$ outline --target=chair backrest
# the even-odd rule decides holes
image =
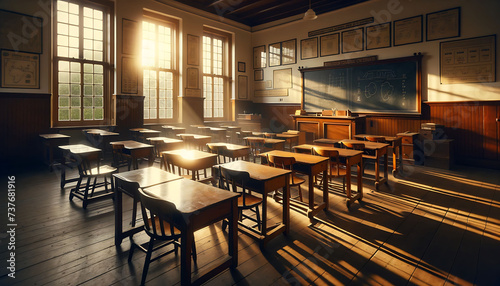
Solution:
[[[292,175],[294,173],[293,168],[293,164],[295,164],[297,160],[293,157],[280,156],[269,154],[267,154],[267,159],[269,166],[286,169],[292,171]]]
[[[195,149],[195,139],[194,135],[180,135],[181,138],[184,142],[187,148],[191,149]]]
[[[223,167],[218,168],[220,172],[219,181],[219,187],[223,189],[238,193],[240,193],[242,200],[241,202],[243,207],[247,206],[246,197],[247,191],[247,187],[250,180],[250,176],[248,172],[244,171],[239,171],[227,169]],[[241,187],[242,191],[240,192],[238,191],[238,187]]]
[[[171,223],[169,229],[165,229],[163,221],[172,221],[176,214],[176,207],[173,203],[153,197],[147,194],[140,188],[138,190],[138,195],[141,202],[141,207],[142,215],[144,222],[144,227],[146,231],[151,235],[153,235],[158,238],[163,237],[172,236],[174,233],[174,228]]]
[[[184,168],[179,167],[179,162],[183,160],[182,158],[183,157],[178,154],[173,154],[164,152],[162,153],[164,164],[165,162],[166,169],[167,171],[181,176],[185,174],[187,175],[188,174],[187,170],[182,169]]]
[[[365,136],[365,138],[366,140],[371,142],[386,143],[386,140],[384,136]]]
[[[250,147],[250,148],[252,155],[256,156],[257,155],[263,150],[265,142],[265,138],[249,138],[248,137],[247,142]]]
[[[78,157],[79,163],[78,167],[80,174],[81,175],[95,175],[99,173],[100,164],[100,160],[101,158],[100,153],[96,152],[94,152],[87,154]],[[92,172],[94,167],[96,168],[97,172],[96,174]]]
[[[224,155],[224,152],[227,151],[227,146],[225,145],[217,145],[212,143],[208,143],[206,144],[208,148],[210,153],[216,154],[218,155],[217,160],[219,165],[221,162],[220,156],[222,156],[224,163],[226,162],[226,159]]]
[[[334,175],[338,176],[339,174],[340,168],[340,164],[339,151],[335,150],[323,149],[320,147],[313,147],[312,150],[313,155],[317,155],[330,158],[329,162],[330,166],[329,171],[330,171],[330,175]]]
[[[364,151],[365,147],[365,145],[364,143],[350,142],[346,142],[342,141],[342,144],[345,148],[350,149]]]

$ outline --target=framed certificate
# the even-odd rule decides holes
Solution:
[[[281,43],[281,61],[282,65],[293,64],[297,63],[296,62],[296,39],[292,39],[292,40],[285,41]]]
[[[394,46],[406,45],[407,44],[418,43],[423,41],[422,26],[423,25],[422,20],[422,15],[417,16],[399,20],[393,22],[394,26]]]
[[[310,38],[301,40],[301,59],[304,60],[304,59],[317,58],[318,56],[318,39],[319,38],[315,37],[314,38]]]
[[[262,45],[264,46],[258,46],[253,48],[253,65],[254,69],[265,68],[266,66],[266,57],[267,59],[266,52],[266,46]]]
[[[340,54],[340,36],[338,32],[334,34],[322,36],[320,38],[320,55],[321,57],[325,56],[334,55]]]
[[[391,47],[391,23],[389,22],[381,24],[377,25],[374,25],[366,27],[366,41],[365,39],[366,45],[366,50],[378,49],[383,48]]]
[[[281,43],[276,43],[272,44],[269,44],[269,65],[270,67],[274,66],[278,66],[281,65]]]
[[[356,29],[351,30],[343,32],[342,33],[342,53],[347,53],[361,51],[363,50],[363,28],[358,28]]]
[[[459,37],[460,35],[460,7],[434,12],[426,15],[426,40],[430,41],[448,38]]]

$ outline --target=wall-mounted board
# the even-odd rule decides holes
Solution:
[[[302,108],[308,112],[319,112],[326,109],[349,110],[355,113],[411,114],[421,114],[421,55],[409,57],[383,60],[343,66],[309,68],[301,69],[303,90]]]

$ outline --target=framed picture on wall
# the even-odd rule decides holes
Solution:
[[[384,48],[391,47],[391,23],[390,22],[377,25],[367,26],[365,34],[366,40],[365,39],[366,45],[366,49],[368,50]]]
[[[254,81],[262,81],[264,78],[263,73],[263,69],[257,69],[255,70],[254,71]]]
[[[38,17],[0,9],[0,34],[0,49],[10,50],[18,52],[24,52],[41,54],[43,51],[43,42],[42,27],[44,26],[43,19]]]
[[[310,38],[301,40],[301,59],[304,60],[304,59],[317,58],[318,56],[318,39],[319,38],[315,37],[314,38]]]
[[[239,75],[238,78],[238,98],[241,99],[248,99],[248,77],[243,75]]]
[[[297,63],[296,62],[296,39],[292,39],[292,40],[285,41],[281,43],[281,61],[282,65],[293,64]]]
[[[394,46],[406,45],[407,44],[418,43],[423,41],[422,24],[423,26],[422,19],[422,15],[417,16],[398,20],[393,22],[394,33],[393,38],[394,36]]]
[[[38,54],[21,52],[7,51],[1,51],[1,55],[0,59],[1,63],[1,87],[6,88],[15,88],[38,89],[40,84],[39,80],[40,66],[40,55]],[[68,95],[69,93],[69,84],[68,86]]]
[[[199,64],[199,37],[197,36],[187,34],[187,64],[189,65],[193,65],[198,66]]]
[[[458,37],[460,36],[460,6],[455,8],[449,9],[426,14],[426,40],[430,41],[449,38]]]
[[[139,27],[138,22],[131,20],[123,18],[122,21],[122,53],[126,55],[138,55],[138,40],[137,40],[139,32]]]
[[[348,53],[352,52],[363,51],[364,46],[363,41],[363,28],[357,28],[359,29],[355,29],[342,32],[342,53]]]
[[[269,44],[269,65],[270,67],[274,66],[278,66],[281,65],[281,43],[282,42],[278,43]]]
[[[121,89],[122,93],[127,94],[138,94],[138,72],[139,70],[134,57],[123,56],[122,59],[121,85]]]
[[[238,72],[245,72],[246,70],[246,66],[245,62],[238,62]]]
[[[258,46],[253,48],[253,67],[254,69],[265,68],[266,66],[266,57],[267,59],[266,52],[266,46],[262,45],[264,46]]]
[[[335,34],[326,35],[320,37],[320,57],[340,54],[340,37],[339,33],[335,33]]]
[[[187,80],[186,87],[189,89],[198,89],[199,87],[198,80],[199,82],[199,75],[198,68],[187,68]]]

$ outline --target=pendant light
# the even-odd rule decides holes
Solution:
[[[303,19],[304,20],[315,20],[317,17],[316,13],[315,13],[311,7],[311,0],[309,0],[309,8],[305,13]]]

